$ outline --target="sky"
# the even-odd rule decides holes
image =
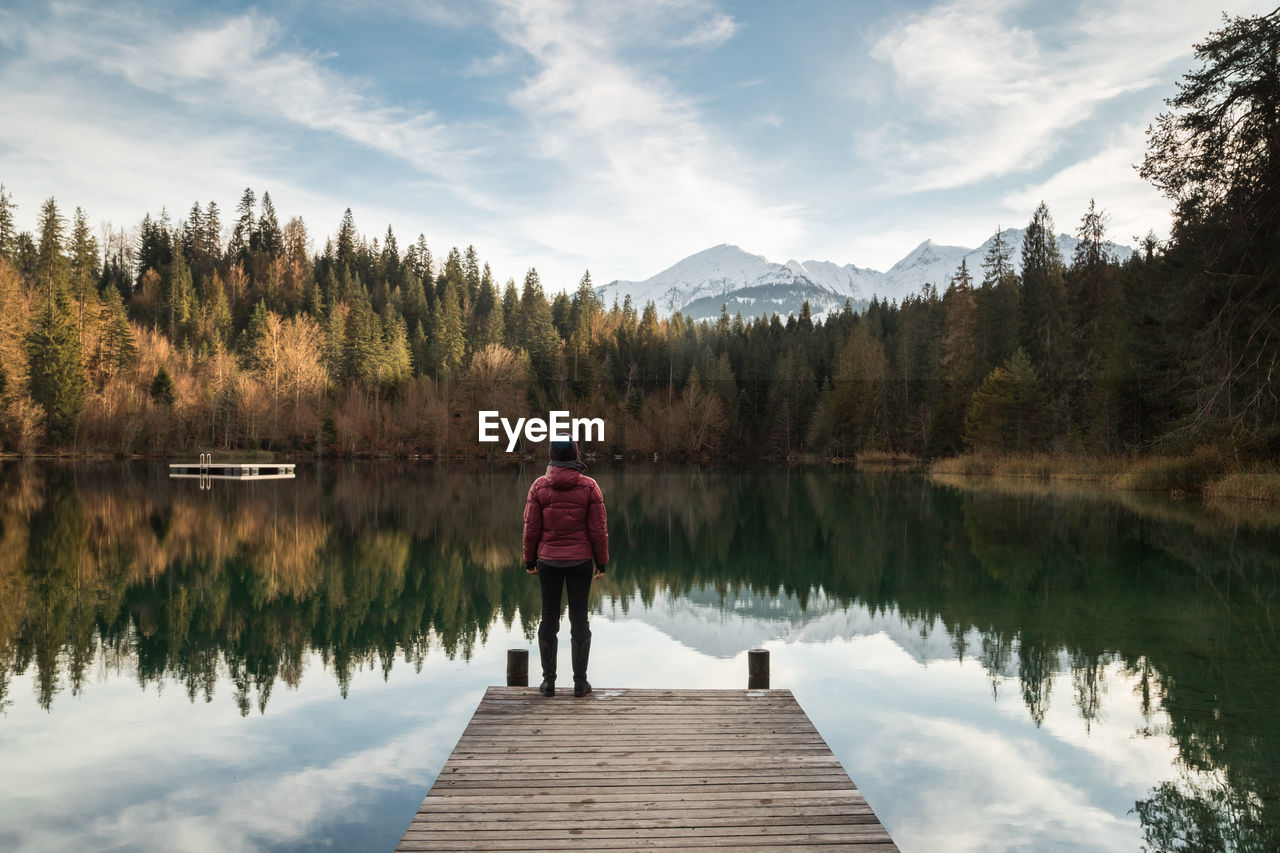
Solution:
[[[942,2],[621,0],[321,0],[257,4],[4,2],[0,4],[0,180],[15,199],[19,228],[33,229],[40,204],[52,195],[65,213],[82,206],[92,223],[134,228],[146,212],[180,221],[194,202],[217,201],[226,227],[244,188],[269,192],[281,219],[301,215],[318,252],[350,206],[360,232],[382,238],[390,224],[402,249],[423,233],[436,256],[472,244],[500,282],[536,267],[549,291],[573,288],[586,270],[596,282],[645,279],[700,249],[727,242],[775,261],[819,259],[885,270],[922,241],[977,247],[998,227],[1024,226],[1042,199],[1061,231],[1074,232],[1091,197],[1110,214],[1110,239],[1131,245],[1150,229],[1168,234],[1170,204],[1137,176],[1147,128],[1193,63],[1193,46],[1231,14],[1265,14],[1273,1],[1073,0],[1052,4],[1011,0],[946,0]]]

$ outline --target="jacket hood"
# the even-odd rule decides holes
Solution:
[[[577,486],[582,477],[582,473],[575,468],[563,467],[549,465],[547,470],[546,477],[554,489],[570,489]]]

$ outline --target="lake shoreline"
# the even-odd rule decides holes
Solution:
[[[1189,454],[1172,456],[1115,457],[1048,453],[1016,454],[973,452],[926,463],[928,473],[952,478],[979,477],[1084,482],[1119,491],[1160,493],[1175,496],[1197,495],[1207,498],[1257,501],[1271,503],[1280,502],[1280,471],[1260,466],[1245,468],[1229,460],[1216,450],[1203,447]]]
[[[1242,466],[1212,448],[1201,448],[1189,454],[1164,456],[1097,456],[1085,454],[972,452],[931,460],[902,453],[867,451],[843,458],[814,453],[792,454],[780,458],[764,456],[749,460],[734,456],[697,459],[669,454],[657,460],[648,453],[626,453],[621,460],[605,452],[593,460],[595,464],[675,465],[682,467],[740,467],[745,462],[859,468],[869,470],[899,470],[920,469],[930,475],[946,477],[953,484],[963,478],[986,478],[1092,484],[1108,490],[1261,502],[1280,504],[1280,469],[1266,465]],[[536,453],[520,452],[499,457],[461,453],[325,453],[258,450],[213,450],[215,460],[261,461],[336,460],[344,461],[507,462],[519,465],[540,460]],[[23,454],[0,452],[0,461],[62,461],[85,462],[132,461],[167,461],[183,459],[196,453],[124,454],[95,451],[74,451],[57,453]]]

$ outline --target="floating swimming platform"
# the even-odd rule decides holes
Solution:
[[[169,465],[169,477],[177,479],[199,479],[202,485],[212,480],[244,480],[295,479],[295,463],[259,462],[244,461],[214,462],[210,453],[201,454],[198,463],[174,463]]]

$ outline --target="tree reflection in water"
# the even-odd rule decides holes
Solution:
[[[996,489],[902,475],[807,471],[720,474],[628,469],[596,472],[609,502],[614,563],[607,584],[617,604],[717,590],[725,603],[751,593],[794,601],[802,616],[811,596],[896,614],[913,627],[945,626],[958,658],[976,658],[992,675],[993,691],[1012,672],[1031,718],[1043,722],[1054,674],[1069,668],[1073,703],[1087,728],[1105,712],[1106,666],[1118,663],[1136,677],[1145,716],[1163,712],[1179,748],[1183,778],[1160,785],[1134,806],[1153,849],[1274,850],[1278,844],[1280,647],[1270,609],[1280,585],[1280,539],[1255,511],[1113,494],[1074,494],[1033,484]],[[11,676],[33,671],[38,703],[48,710],[61,690],[80,693],[91,666],[147,686],[177,680],[190,698],[211,701],[220,679],[229,679],[241,714],[265,710],[275,683],[298,684],[308,654],[317,651],[345,694],[353,671],[365,667],[419,666],[429,652],[467,658],[497,619],[508,626],[538,609],[537,592],[520,568],[519,517],[532,470],[457,470],[405,464],[357,464],[316,469],[301,465],[297,481],[223,484],[204,492],[152,465],[42,466],[12,464],[0,471],[0,709],[8,704]]]

